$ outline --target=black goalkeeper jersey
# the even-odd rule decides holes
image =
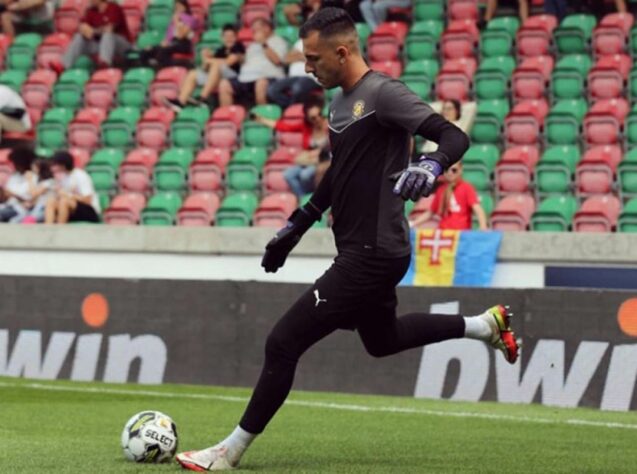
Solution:
[[[324,186],[328,189],[333,218],[333,230],[338,250],[380,257],[401,257],[410,254],[409,229],[404,214],[404,201],[392,192],[394,182],[389,179],[391,175],[404,169],[409,163],[410,138],[433,110],[401,82],[380,73],[369,71],[350,91],[337,93],[329,107],[329,132],[332,155],[332,162]]]

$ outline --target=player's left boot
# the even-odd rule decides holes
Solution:
[[[509,308],[501,305],[497,305],[488,309],[482,314],[479,317],[486,321],[492,329],[492,335],[490,340],[488,341],[492,347],[499,349],[503,354],[508,363],[515,364],[519,354],[520,344],[510,326],[510,319],[512,315],[508,310]]]
[[[176,456],[177,462],[184,468],[193,471],[199,472],[229,470],[233,469],[238,466],[238,461],[232,462],[228,456],[228,449],[224,446],[218,445],[198,451],[191,451],[180,453]]]

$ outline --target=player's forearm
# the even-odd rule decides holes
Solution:
[[[464,132],[438,114],[433,114],[426,119],[419,127],[417,133],[426,139],[438,143],[438,150],[432,154],[431,158],[439,162],[445,170],[461,159],[463,155],[469,147],[469,138]]]
[[[332,177],[331,179],[332,169],[330,165],[325,174],[309,201],[317,210],[321,214],[327,210],[331,205],[331,185]]]

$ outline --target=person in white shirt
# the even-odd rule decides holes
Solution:
[[[0,133],[5,131],[14,132],[26,132],[31,130],[32,126],[30,118],[25,104],[21,96],[8,86],[4,85],[0,85]]]
[[[15,1],[3,2],[0,9],[0,21],[3,33],[10,37],[14,37],[16,33],[16,27],[17,25],[22,33],[31,30],[31,23],[42,23],[53,20],[55,5],[53,0],[16,0]]]
[[[473,125],[476,114],[477,106],[476,102],[467,102],[461,103],[456,100],[448,100],[444,101],[439,101],[429,104],[435,112],[440,114],[447,120],[455,125],[467,134],[469,134]],[[438,144],[432,141],[426,141],[421,150],[424,153],[430,153],[437,150]]]
[[[84,170],[74,167],[73,157],[67,152],[61,151],[55,153],[51,159],[51,169],[56,185],[56,193],[48,199],[45,211],[45,220],[46,224],[73,222],[99,222],[100,205],[98,197],[90,177]]]
[[[2,197],[4,201],[0,206],[0,222],[19,222],[27,213],[29,208],[32,207],[32,197],[30,191],[31,166],[36,158],[35,152],[27,148],[17,148],[12,151],[8,158],[15,168],[15,172],[10,176],[2,190]]]
[[[230,79],[222,79],[219,85],[219,102],[221,106],[228,106],[233,104],[237,96],[250,102],[254,99],[257,104],[267,104],[267,90],[271,79],[285,78],[285,72],[283,66],[283,60],[288,48],[287,42],[282,38],[273,34],[272,22],[263,18],[258,18],[252,22],[253,42],[247,47],[244,62],[240,70],[238,78]]]
[[[270,100],[283,108],[285,108],[292,104],[304,102],[312,91],[321,89],[321,87],[312,75],[305,72],[305,57],[303,53],[302,39],[299,39],[285,57],[284,62],[289,65],[288,77],[276,80],[271,83],[268,89],[268,96]]]

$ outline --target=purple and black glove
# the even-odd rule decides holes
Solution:
[[[429,196],[433,190],[436,180],[443,172],[443,166],[437,161],[432,159],[423,154],[418,161],[410,164],[406,169],[401,172],[393,176],[398,178],[393,189],[394,194],[399,195],[405,200],[417,201],[422,197]]]
[[[276,272],[279,268],[283,266],[288,255],[300,240],[303,234],[321,217],[319,212],[309,203],[304,206],[295,210],[288,219],[287,225],[278,231],[275,236],[266,246],[266,250],[262,260],[261,266],[268,272]]]

